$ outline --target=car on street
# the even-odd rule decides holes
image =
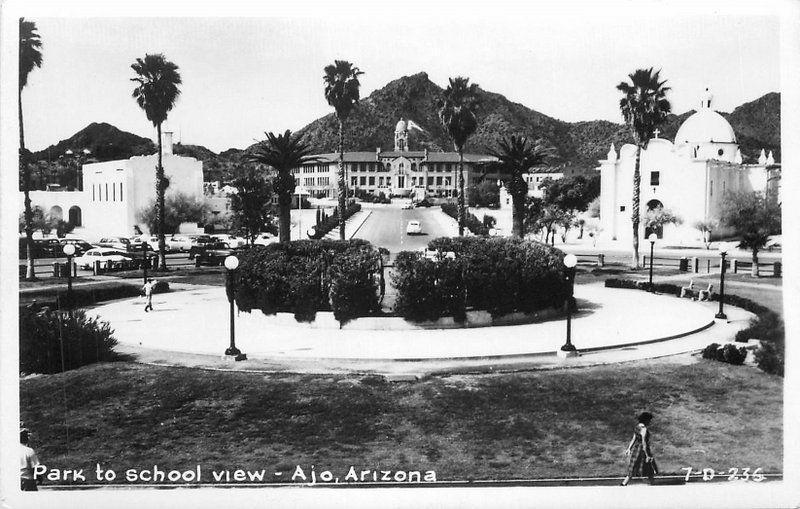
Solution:
[[[192,259],[198,253],[208,245],[215,242],[210,235],[190,235],[188,236],[191,241],[191,245],[189,249],[189,258]]]
[[[232,248],[238,248],[243,246],[246,244],[246,240],[241,237],[228,234],[216,234],[212,235],[212,239],[218,242],[223,242],[227,244]]]
[[[217,266],[223,265],[226,257],[239,251],[237,248],[231,248],[227,242],[215,242],[206,244],[196,252],[195,261],[196,266],[204,265]]]
[[[406,229],[406,233],[409,235],[417,235],[422,233],[422,226],[419,220],[412,220],[408,222]]]
[[[141,235],[130,238],[132,244],[141,246],[143,245],[147,245],[147,249],[154,251],[158,251],[158,236],[154,235]],[[169,245],[166,242],[166,236],[165,239],[165,247],[166,251],[170,251]],[[138,249],[142,249],[141,247]]]
[[[270,233],[261,233],[256,236],[254,243],[256,245],[267,245],[278,242],[278,237]]]
[[[169,251],[188,252],[191,248],[193,244],[192,239],[185,235],[173,235],[170,237],[166,237],[165,240],[166,245]]]
[[[33,258],[56,257],[64,256],[58,239],[52,238],[46,238],[44,239],[33,239]],[[25,236],[19,236],[19,258],[23,259],[27,258],[27,245]]]
[[[90,249],[80,256],[75,258],[74,262],[77,266],[88,269],[93,268],[95,262],[98,261],[104,263],[108,261],[115,262],[129,261],[132,259],[125,253],[113,248],[98,247]]]
[[[111,248],[123,251],[142,250],[142,242],[134,242],[125,237],[103,237],[95,244],[100,247]]]
[[[61,246],[61,250],[63,254],[63,249],[66,245],[70,244],[75,247],[75,255],[79,256],[89,250],[94,248],[95,246],[82,239],[70,238],[64,238],[59,240]]]
[[[402,206],[403,211],[404,210],[409,210],[414,208],[414,204],[411,202],[410,202]]]

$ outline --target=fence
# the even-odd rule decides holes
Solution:
[[[652,258],[653,266],[666,267],[677,267],[680,271],[685,272],[689,270],[689,259],[685,257],[675,257],[653,256]],[[649,261],[650,259],[646,254],[643,258],[642,267],[649,267]]]

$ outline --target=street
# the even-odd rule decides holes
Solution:
[[[366,221],[356,233],[354,237],[367,240],[376,246],[386,248],[393,254],[406,250],[421,250],[433,239],[443,236],[455,236],[457,232],[454,221],[444,214],[439,207],[403,209],[393,204],[389,206],[377,206],[369,209],[372,213]],[[405,228],[412,219],[420,221],[423,233],[419,235],[408,235]]]

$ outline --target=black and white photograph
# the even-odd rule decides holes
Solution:
[[[798,325],[798,147],[792,140],[800,130],[800,3],[566,2],[520,6],[504,2],[299,3],[283,6],[180,2],[0,2],[2,72],[0,149],[2,434],[0,499],[9,507],[114,507],[256,505],[315,507],[797,507],[797,379],[785,365]]]

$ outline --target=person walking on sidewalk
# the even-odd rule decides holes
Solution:
[[[620,485],[626,486],[632,477],[646,476],[652,484],[654,476],[658,473],[657,467],[651,449],[651,436],[648,427],[654,416],[649,412],[642,412],[638,417],[638,423],[635,429],[633,437],[628,447],[625,451],[625,455],[629,457],[627,474]]]
[[[153,290],[155,285],[153,278],[148,278],[147,282],[143,286],[143,291],[146,298],[146,305],[144,309],[146,313],[150,310],[153,310],[152,299]]]
[[[38,457],[33,449],[29,445],[30,431],[24,427],[20,427],[20,478],[22,491],[38,491],[37,484],[34,474],[34,470],[40,463]]]

